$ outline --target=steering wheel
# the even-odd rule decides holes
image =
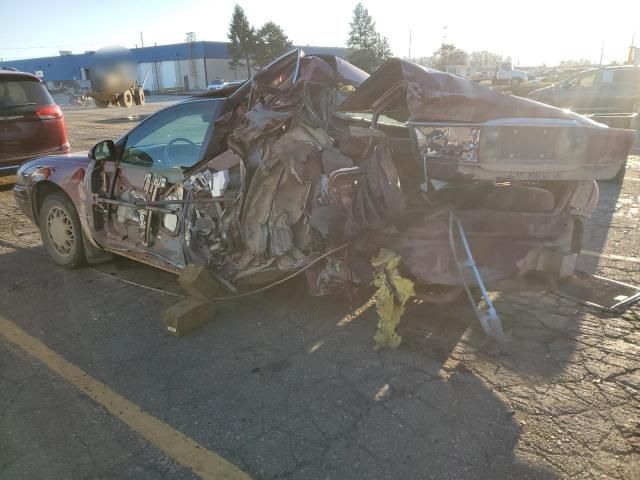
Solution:
[[[166,165],[170,165],[170,152],[172,145],[178,142],[183,142],[197,148],[197,144],[189,139],[182,137],[178,137],[169,141],[166,145],[164,149],[163,157],[163,161]]]
[[[154,162],[150,155],[144,151],[140,149],[133,148],[131,149],[125,149],[122,159],[123,162],[141,165],[153,165]]]

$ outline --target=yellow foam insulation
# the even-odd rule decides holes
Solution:
[[[372,283],[378,288],[376,295],[376,308],[379,318],[377,331],[374,337],[375,348],[396,348],[400,345],[402,338],[397,332],[397,327],[404,312],[406,302],[415,295],[414,285],[412,281],[402,276],[399,271],[401,257],[394,251],[383,248],[370,262],[377,270]]]

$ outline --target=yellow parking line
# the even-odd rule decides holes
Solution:
[[[138,406],[113,391],[106,385],[93,378],[81,369],[67,361],[60,355],[4,317],[0,315],[0,335],[43,363],[52,371],[64,378],[123,422],[178,463],[192,470],[195,474],[204,479],[246,480],[250,478],[245,472],[215,453],[151,415],[145,412]]]

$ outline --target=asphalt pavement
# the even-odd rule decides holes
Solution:
[[[495,294],[495,303],[514,340],[501,346],[485,338],[464,301],[448,306],[411,305],[402,325],[403,344],[395,351],[375,351],[372,344],[377,322],[372,308],[352,317],[345,297],[308,297],[303,282],[296,280],[246,300],[220,303],[205,326],[183,338],[168,337],[160,327],[161,312],[178,298],[144,286],[179,293],[174,276],[124,259],[74,271],[58,269],[46,256],[37,231],[15,208],[8,178],[0,186],[0,316],[15,335],[0,334],[0,479],[152,478],[197,478],[194,467],[161,443],[161,434],[110,408],[108,397],[117,395],[170,430],[201,446],[202,455],[214,453],[256,479],[471,479],[640,478],[640,308],[635,306],[622,315],[604,314],[549,293]],[[601,183],[601,203],[588,229],[585,249],[594,254],[580,258],[581,269],[640,285],[640,245],[637,224],[640,213],[640,157],[632,157],[624,184]],[[134,109],[66,110],[72,146],[85,151],[97,140],[118,136],[166,102]],[[75,383],[57,372],[61,363],[82,372]],[[106,394],[93,396],[82,390],[85,381],[104,385]],[[36,342],[53,353],[36,358],[25,345]]]

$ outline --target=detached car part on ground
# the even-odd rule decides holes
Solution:
[[[20,207],[40,225],[45,246],[56,262],[70,266],[104,259],[104,251],[123,255],[176,273],[193,264],[206,266],[230,291],[245,291],[305,269],[313,294],[325,294],[348,283],[383,285],[388,293],[402,285],[402,296],[390,301],[403,305],[409,293],[432,303],[449,301],[480,276],[492,289],[527,288],[531,274],[552,280],[571,275],[581,246],[583,222],[597,206],[598,190],[595,180],[612,177],[626,159],[634,139],[633,131],[609,128],[572,113],[532,101],[498,93],[473,82],[398,59],[389,60],[370,76],[335,56],[306,56],[296,49],[272,63],[235,91],[214,91],[171,108],[175,117],[184,109],[195,109],[204,124],[201,142],[190,139],[185,126],[166,129],[159,111],[115,144],[109,141],[94,146],[89,159],[76,156],[39,159],[21,168],[14,193]],[[451,231],[454,217],[472,253],[475,270],[461,270]],[[308,267],[314,259],[347,243],[348,247]]]

